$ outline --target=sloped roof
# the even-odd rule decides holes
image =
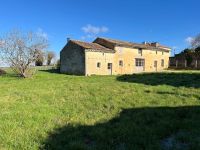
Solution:
[[[70,40],[70,42],[72,42],[82,47],[82,48],[94,51],[96,51],[109,52],[114,53],[115,51],[115,50],[107,48],[97,43],[91,43],[75,40]]]
[[[93,42],[95,43],[99,43],[100,39],[102,41],[108,42],[114,46],[130,47],[136,48],[151,49],[157,49],[170,51],[171,48],[164,46],[160,45],[160,44],[157,46],[150,45],[150,43],[144,44],[142,44],[130,42],[118,40],[106,38],[99,37]]]

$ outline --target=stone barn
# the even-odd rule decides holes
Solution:
[[[80,75],[108,75],[129,74],[141,72],[152,72],[161,71],[168,68],[169,63],[169,59],[171,48],[161,45],[158,42],[150,43],[145,42],[141,44],[105,38],[97,38],[94,42],[90,43],[81,41],[73,40],[69,40],[65,47],[61,50],[60,55],[61,67],[60,69],[61,73],[73,74]]]

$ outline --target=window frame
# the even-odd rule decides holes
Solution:
[[[112,69],[112,63],[108,63],[107,66],[108,71],[109,70]]]
[[[122,67],[124,66],[123,61],[124,60],[119,60],[119,66]]]
[[[138,67],[145,67],[145,59],[139,58],[135,58],[135,66]]]
[[[101,68],[101,62],[97,62],[97,68]]]

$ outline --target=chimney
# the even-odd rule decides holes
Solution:
[[[147,45],[147,42],[145,41],[142,43],[145,45]]]
[[[158,47],[159,45],[159,43],[158,42],[154,42],[150,44],[152,45],[150,46]]]

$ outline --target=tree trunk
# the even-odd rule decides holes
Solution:
[[[20,76],[24,78],[27,78],[27,75],[25,73],[21,73]]]

